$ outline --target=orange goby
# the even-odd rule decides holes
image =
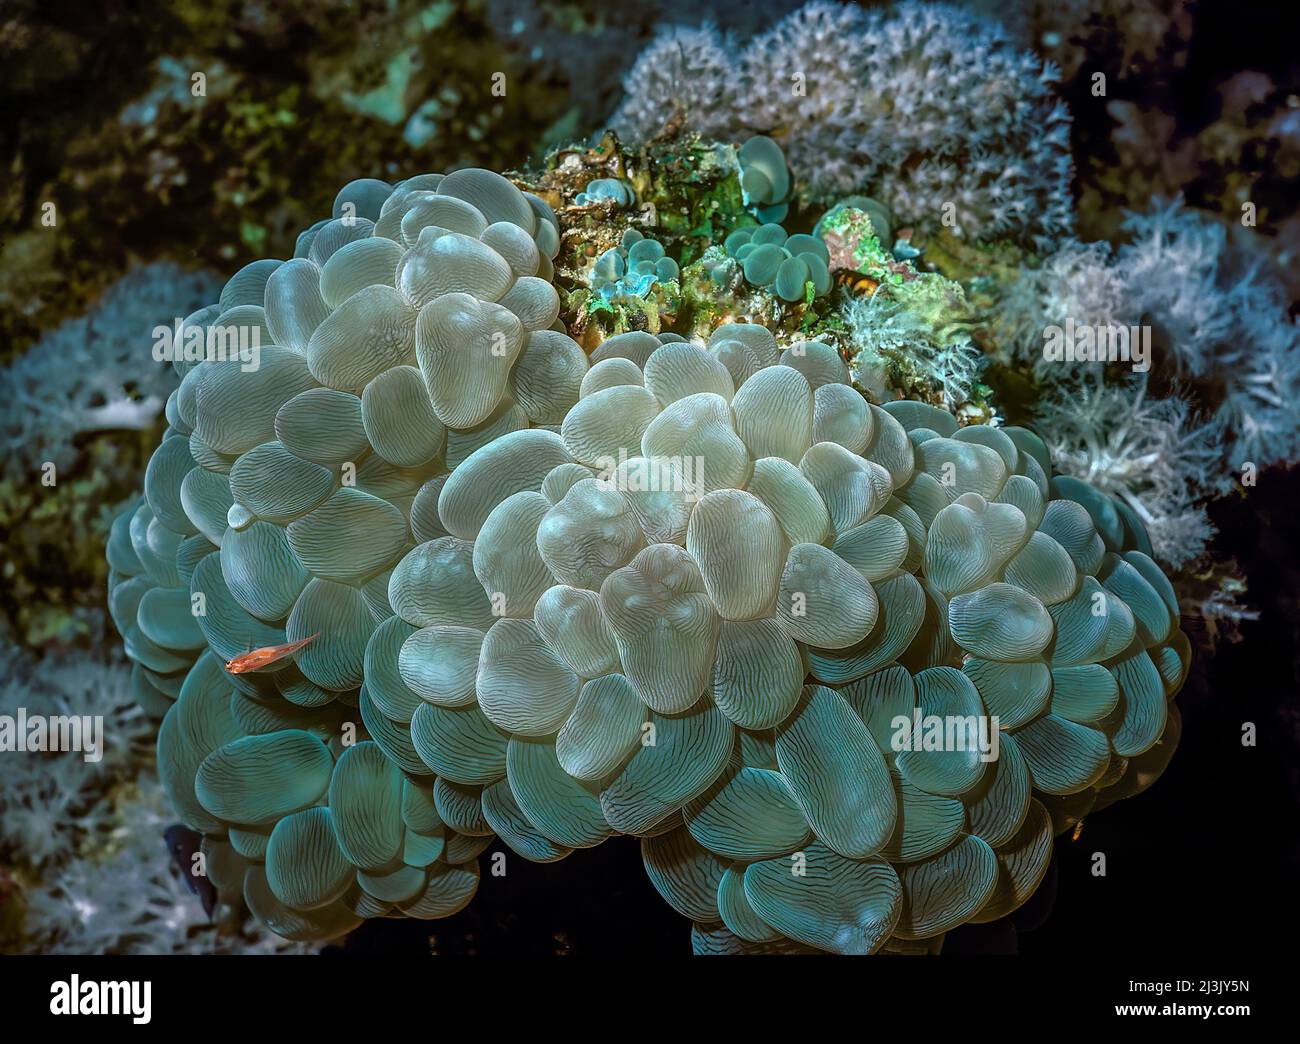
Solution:
[[[297,641],[258,648],[242,654],[228,661],[224,668],[231,674],[241,674],[258,670],[294,654],[319,636],[319,632]]]

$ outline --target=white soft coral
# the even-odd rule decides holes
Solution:
[[[87,760],[81,752],[14,752],[6,755],[6,768],[0,787],[0,838],[10,860],[36,867],[67,858],[106,829],[102,796],[116,783],[132,778],[151,739],[151,727],[131,693],[128,668],[120,663],[104,663],[79,655],[50,655],[39,661],[12,647],[0,651],[0,669],[6,678],[0,689],[0,714],[16,717],[20,707],[30,716],[103,716],[103,749],[98,760]]]
[[[1144,522],[1158,558],[1178,568],[1197,557],[1214,532],[1202,505],[1205,500],[1222,492],[1227,482],[1222,466],[1221,432],[1215,423],[1196,423],[1186,403],[1177,397],[1154,399],[1147,397],[1146,379],[1136,378],[1118,384],[1092,379],[1072,387],[1055,389],[1040,400],[1036,428],[1048,445],[1055,467],[1123,500]]]
[[[87,854],[48,873],[37,887],[24,894],[29,949],[50,954],[163,954],[304,952],[304,948],[253,928],[251,935],[218,931],[169,858],[163,836],[171,820],[161,788],[152,772],[145,772],[119,801],[105,802],[114,818],[114,828],[93,854]]]
[[[688,127],[705,135],[738,141],[753,132],[773,135],[785,149],[792,171],[808,195],[823,200],[867,190],[892,205],[904,223],[937,228],[953,203],[958,231],[972,236],[1011,235],[1043,245],[1053,242],[1072,228],[1069,113],[1055,93],[1056,70],[1013,44],[997,23],[946,5],[909,2],[878,11],[814,0],[743,45],[709,30],[666,30],[643,52],[624,81],[626,98],[612,123],[633,141],[652,137],[678,112]]]
[[[171,366],[153,359],[154,327],[171,324],[216,297],[221,284],[208,273],[187,272],[167,262],[136,267],[108,290],[85,316],[69,320],[52,330],[0,372],[0,396],[7,406],[0,422],[0,444],[4,474],[27,473],[49,460],[63,470],[76,459],[76,435],[99,430],[146,428],[153,424],[178,380]]]

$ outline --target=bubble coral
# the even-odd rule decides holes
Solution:
[[[743,200],[761,223],[781,222],[788,214],[792,183],[783,152],[776,142],[764,135],[756,135],[747,140],[738,151]]]
[[[575,204],[581,206],[607,201],[620,208],[631,206],[635,200],[634,192],[626,183],[614,178],[597,178],[589,182],[584,191],[578,193],[574,199]]]
[[[1052,834],[1092,807],[1148,786],[1172,751],[1178,719],[1168,703],[1188,668],[1175,599],[1131,510],[1080,481],[1053,475],[1044,445],[1027,430],[958,425],[949,412],[914,401],[874,406],[852,387],[841,354],[818,340],[785,345],[758,324],[720,324],[705,344],[633,331],[605,340],[588,357],[556,326],[556,294],[545,274],[559,231],[547,207],[486,170],[347,185],[336,204],[356,203],[355,224],[330,219],[301,236],[295,258],[246,266],[194,323],[238,315],[267,329],[259,371],[208,360],[186,370],[138,508],[113,526],[114,613],[162,719],[158,743],[160,775],[180,818],[221,847],[223,874],[262,922],[288,939],[328,939],[374,916],[446,917],[470,901],[478,881],[477,855],[497,837],[521,857],[548,863],[622,833],[638,837],[653,886],[694,925],[699,953],[802,947],[856,954],[938,937],[961,923],[999,918],[1032,894],[1048,865]],[[914,714],[973,723],[996,717],[1001,755],[988,762],[968,743],[940,750],[898,741]],[[316,635],[300,653],[263,671],[231,676],[221,663],[248,648]]]
[[[738,262],[747,282],[772,294],[785,302],[805,301],[808,283],[812,285],[813,297],[825,297],[833,286],[828,264],[829,256],[825,243],[813,236],[805,234],[788,235],[779,224],[768,223],[756,227],[746,226],[731,233],[724,242],[726,256]],[[710,272],[715,282],[724,283],[728,276],[726,265],[716,266]]]
[[[629,227],[624,233],[618,246],[605,251],[596,261],[590,275],[590,287],[602,300],[612,303],[635,297],[646,297],[657,283],[662,284],[677,279],[680,273],[677,263],[666,255],[663,245],[655,239],[647,237],[637,230]]]

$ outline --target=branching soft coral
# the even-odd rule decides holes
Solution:
[[[873,109],[863,127],[882,139],[877,148],[880,193],[903,215],[915,215],[922,227],[938,225],[945,203],[954,203],[957,230],[976,237],[1010,233],[1046,243],[1071,230],[1069,112],[1054,92],[1056,69],[1013,45],[1000,25],[951,8],[910,3],[893,10],[870,12],[861,84],[883,86],[861,93]]]
[[[1219,422],[1235,436],[1228,465],[1239,472],[1248,461],[1260,467],[1294,462],[1300,455],[1300,347],[1294,323],[1279,323],[1261,314],[1246,323],[1241,340],[1247,349],[1237,369],[1229,369],[1227,394],[1218,412]],[[1255,321],[1265,328],[1261,334],[1255,334]]]
[[[216,297],[221,285],[209,273],[185,271],[167,262],[137,267],[111,288],[86,316],[63,322],[0,373],[0,393],[6,406],[0,432],[5,474],[29,473],[47,459],[63,469],[75,459],[74,437],[82,432],[150,427],[178,380],[171,366],[152,358],[153,327],[171,324]]]
[[[1169,363],[1179,375],[1201,375],[1218,362],[1216,350],[1232,334],[1243,299],[1259,300],[1253,272],[1248,270],[1227,286],[1227,240],[1222,225],[1176,202],[1157,202],[1147,213],[1127,213],[1122,228],[1132,239],[1118,250],[1116,265],[1128,287],[1133,305],[1160,324],[1168,339]]]
[[[731,55],[736,45],[708,24],[698,29],[671,27],[661,30],[643,52],[624,80],[625,100],[615,119],[621,133],[634,140],[649,140],[662,130],[670,119],[678,113],[694,129],[707,136],[725,136],[731,130],[735,100],[736,73]]]
[[[954,411],[972,399],[973,388],[987,360],[966,336],[956,335],[938,341],[930,324],[900,303],[877,297],[851,299],[844,309],[844,319],[849,329],[854,379],[879,400],[886,401],[893,397],[892,391],[900,382],[911,386],[903,389],[929,398],[932,391],[937,392],[946,408]]]
[[[866,71],[864,64],[875,41],[867,42],[871,27],[868,14],[856,7],[815,1],[796,11],[768,31],[754,38],[739,56],[730,116],[734,126],[782,132],[780,138],[797,177],[815,194],[828,199],[862,189],[876,172],[881,162],[878,140],[884,128],[870,126],[870,92],[861,89]]]
[[[12,646],[0,650],[0,715],[15,716],[21,706],[29,715],[104,716],[102,758],[88,762],[81,752],[11,752],[0,785],[0,835],[5,863],[21,868],[32,883],[21,892],[26,946],[36,952],[80,954],[94,953],[277,952],[289,945],[259,933],[251,938],[219,934],[168,858],[162,834],[174,819],[165,809],[161,788],[148,765],[154,729],[136,702],[125,665],[100,663],[81,654],[50,655],[39,661]]]
[[[80,752],[14,752],[6,755],[6,768],[0,784],[0,838],[9,860],[36,867],[67,859],[87,841],[103,835],[106,827],[103,796],[112,785],[133,777],[153,733],[131,690],[128,669],[122,664],[107,664],[79,656],[49,656],[38,662],[14,647],[0,649],[0,668],[6,680],[0,690],[0,714],[14,717],[22,706],[29,715],[104,716],[102,758],[88,762]]]
[[[1025,268],[1001,299],[997,323],[999,340],[1009,356],[1032,367],[1036,380],[1055,383],[1077,379],[1080,372],[1043,359],[1044,331],[1049,326],[1063,326],[1068,319],[1100,326],[1127,326],[1135,322],[1135,306],[1125,273],[1114,263],[1108,243],[1084,243],[1068,239],[1037,268]]]
[[[1199,556],[1211,532],[1200,504],[1223,493],[1248,461],[1260,467],[1300,458],[1300,331],[1287,315],[1281,284],[1249,248],[1232,242],[1224,227],[1212,217],[1175,201],[1157,201],[1148,212],[1128,215],[1123,225],[1130,238],[1115,251],[1103,243],[1066,242],[1038,268],[1026,270],[1001,298],[996,334],[1012,364],[1031,366],[1041,395],[1035,423],[1072,472],[1129,500],[1148,523],[1155,548],[1169,564],[1181,565]],[[1043,357],[1044,329],[1071,321],[1081,326],[1150,326],[1152,351],[1150,382],[1122,377],[1117,365],[1050,362]],[[1166,398],[1151,398],[1155,387],[1168,389]]]
[[[29,949],[49,954],[163,954],[303,952],[303,948],[257,930],[252,937],[218,932],[167,856],[163,836],[172,819],[155,776],[143,774],[130,797],[111,807],[115,823],[99,857],[75,859],[52,873],[24,896]]]
[[[908,2],[891,9],[870,11],[815,0],[740,48],[711,29],[665,31],[642,56],[624,81],[628,99],[614,117],[615,127],[632,140],[653,137],[676,113],[701,134],[734,139],[761,132],[779,139],[807,193],[824,201],[864,189],[891,204],[904,221],[933,229],[950,217],[958,232],[977,237],[1007,234],[1046,244],[1071,230],[1069,113],[1053,91],[1054,69],[1014,45],[998,24],[952,7]]]
[[[162,806],[160,787],[147,788],[144,799],[124,803],[109,842],[113,853],[103,860],[76,859],[52,873],[41,884],[24,895],[30,943],[46,953],[184,953],[191,932],[201,931],[206,919],[200,902],[188,892],[165,856],[163,833],[169,823]]]
[[[1159,203],[1146,213],[1128,215],[1123,226],[1132,239],[1118,250],[1116,262],[1138,312],[1163,334],[1164,363],[1172,376],[1190,381],[1199,391],[1207,409],[1213,409],[1230,448],[1229,467],[1238,468],[1248,460],[1262,467],[1300,457],[1300,328],[1288,318],[1282,286],[1266,272],[1261,258],[1230,242],[1225,229],[1217,220],[1176,201]]]
[[[1145,524],[1158,557],[1173,566],[1180,567],[1200,554],[1213,531],[1201,502],[1225,490],[1220,429],[1213,423],[1195,423],[1185,402],[1179,398],[1148,399],[1145,379],[1135,378],[1121,384],[1107,384],[1092,378],[1075,387],[1054,389],[1039,402],[1038,419],[1056,467],[1120,498],[1132,508]]]

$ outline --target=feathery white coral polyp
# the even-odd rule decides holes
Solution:
[[[1073,228],[1068,110],[1055,93],[1056,69],[1013,45],[1000,25],[953,7],[912,2],[872,11],[814,0],[744,45],[709,28],[665,30],[643,54],[625,79],[626,99],[612,121],[620,132],[634,141],[653,138],[676,113],[701,134],[734,141],[756,132],[778,137],[797,180],[814,196],[825,201],[865,189],[890,203],[906,222],[937,229],[949,204],[955,205],[956,231],[969,236],[1004,234],[1034,241],[1041,249]]]

